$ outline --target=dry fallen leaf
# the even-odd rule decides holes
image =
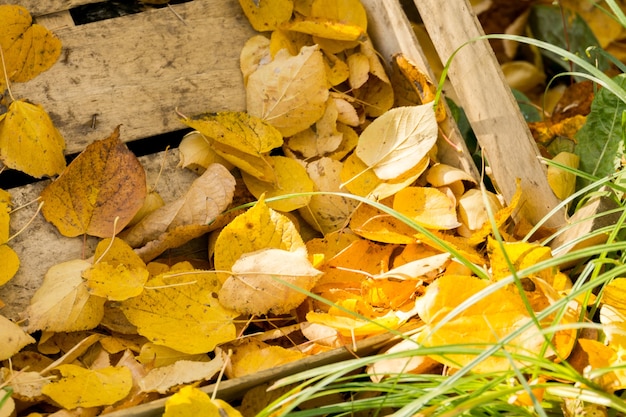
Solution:
[[[293,9],[293,0],[239,0],[242,9],[248,20],[254,29],[260,32],[274,30],[283,22],[288,20],[291,16]]]
[[[132,378],[131,371],[125,367],[110,367],[94,370],[86,369],[78,365],[66,364],[54,368],[62,374],[60,379],[44,386],[41,392],[66,409],[74,409],[80,407],[93,407],[112,404],[126,397],[132,388]]]
[[[237,217],[222,229],[215,244],[214,258],[215,266],[221,281],[224,282],[231,274],[222,271],[231,271],[232,266],[242,255],[264,249],[273,248],[281,249],[290,252],[305,246],[303,241],[292,221],[285,216],[269,208],[262,198],[253,207]]]
[[[0,159],[7,167],[15,169],[37,178],[58,175],[63,171],[66,165],[64,153],[65,145],[64,139],[52,122],[49,116],[41,106],[24,101],[16,100],[9,105],[7,113],[0,115]]]
[[[142,206],[147,193],[146,179],[143,167],[135,156],[119,138],[119,128],[117,128],[109,138],[92,143],[70,164],[60,177],[42,191],[41,197],[44,202],[42,213],[46,219],[55,225],[64,236],[73,237],[85,234],[101,237],[109,237],[124,228]]]
[[[3,316],[0,315],[0,334],[2,334],[3,342],[0,346],[0,360],[5,360],[10,358],[22,349],[26,345],[37,342],[31,336],[27,334],[16,324]]]
[[[165,404],[165,411],[162,417],[186,417],[193,416],[216,417],[243,417],[240,412],[233,408],[227,403],[219,399],[212,399],[204,392],[197,388],[190,386],[185,386],[180,391],[168,398]]]
[[[204,380],[208,380],[218,373],[223,366],[224,362],[221,356],[217,356],[212,361],[201,362],[186,360],[179,360],[172,364],[153,369],[146,374],[139,382],[139,386],[143,392],[157,392],[164,394],[176,386]]]
[[[0,263],[4,266],[0,270],[0,286],[4,285],[7,282],[16,274],[20,264],[18,256],[6,243],[8,242],[10,230],[9,229],[9,217],[11,197],[7,191],[0,189]]]
[[[310,291],[321,272],[314,268],[308,259],[305,247],[300,247],[293,251],[271,248],[263,249],[255,252],[244,254],[231,267],[232,274],[224,283],[219,292],[219,299],[221,304],[242,314],[262,315],[270,313],[279,314],[285,314],[299,305],[306,299],[307,294],[302,291]],[[291,288],[278,280],[284,281],[297,288]]]
[[[169,271],[150,279],[140,295],[120,302],[119,306],[128,320],[138,328],[138,333],[155,343],[186,353],[193,354],[209,352],[218,344],[233,340],[236,336],[233,319],[239,314],[224,307],[218,302],[217,293],[221,285],[214,272],[195,270],[187,262],[176,266]]]
[[[446,230],[453,229],[460,226],[457,217],[455,203],[447,195],[435,188],[427,187],[407,187],[396,194],[394,198],[393,208],[399,212],[409,217],[416,222],[426,228],[437,230]]]
[[[91,263],[84,260],[73,260],[52,266],[46,273],[42,284],[33,296],[26,313],[29,320],[28,331],[40,330],[58,332],[68,332],[93,329],[99,324],[104,314],[104,304],[107,299],[90,295],[82,276],[83,271],[91,267]]]
[[[271,150],[281,146],[283,142],[282,134],[266,121],[243,112],[223,112],[214,114],[203,114],[190,118],[180,120],[185,124],[199,131],[209,143],[216,153],[241,170],[263,181],[271,181],[275,178],[271,167],[266,158]]]
[[[309,127],[324,114],[329,93],[326,77],[324,61],[318,46],[304,46],[299,54],[293,58],[286,49],[280,51],[271,63],[262,66],[249,76],[246,88],[247,109],[250,114],[266,121],[278,129],[284,137],[291,136]]]
[[[253,338],[247,338],[221,346],[217,352],[218,357],[228,357],[229,362],[225,371],[226,376],[230,379],[251,375],[266,369],[271,369],[281,365],[301,359],[305,357],[303,353],[297,350],[291,350],[278,346],[273,346]],[[232,350],[231,356],[226,353],[230,350]]]
[[[53,65],[61,54],[61,41],[44,27],[38,24],[33,24],[31,15],[24,7],[13,5],[0,5],[0,47],[3,52],[6,71],[10,81],[23,82],[30,80]],[[3,75],[0,78],[0,91],[4,91],[6,87],[6,81]],[[4,73],[4,65],[0,61],[0,75]]]
[[[419,106],[403,107],[390,110],[372,122],[361,134],[355,153],[369,168],[373,170],[377,177],[384,180],[397,178],[420,162],[436,143],[438,132],[437,124],[432,104],[427,104]]]
[[[124,235],[124,239],[131,247],[139,247],[159,238],[166,232],[170,231],[182,226],[197,226],[210,224],[231,203],[235,187],[235,180],[225,167],[219,164],[211,164],[199,178],[195,179],[184,196],[159,208],[146,217],[133,227]]]
[[[576,189],[576,174],[564,170],[555,166],[549,165],[547,171],[548,182],[552,190],[557,197],[562,200],[565,199],[574,193]],[[559,163],[574,169],[577,169],[579,165],[580,159],[578,155],[568,152],[559,152],[552,160]]]

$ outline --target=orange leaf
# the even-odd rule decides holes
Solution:
[[[110,237],[114,230],[118,231],[127,225],[142,205],[147,193],[145,171],[135,156],[119,139],[119,126],[109,138],[92,143],[71,163],[59,178],[44,189],[41,195],[44,205],[41,211],[45,218],[56,226],[61,234],[70,237],[86,234],[101,237]],[[113,222],[119,218],[115,227]]]

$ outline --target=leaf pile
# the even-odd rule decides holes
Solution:
[[[0,316],[0,330],[9,342],[0,346],[0,360],[12,360],[0,369],[0,386],[27,411],[100,414],[123,409],[178,391],[166,403],[164,415],[240,415],[238,410],[189,386],[211,381],[223,368],[228,378],[240,377],[393,330],[420,329],[409,342],[431,347],[465,343],[478,348],[505,340],[512,332],[520,331],[502,347],[509,354],[538,354],[555,361],[565,361],[576,347],[576,324],[585,304],[572,301],[565,310],[536,321],[536,317],[567,294],[573,283],[555,266],[525,276],[523,285],[499,285],[502,279],[551,258],[550,248],[518,239],[510,219],[517,202],[503,208],[497,195],[480,189],[470,174],[437,161],[438,123],[447,117],[443,107],[433,108],[434,84],[402,56],[394,58],[409,89],[394,88],[368,36],[366,12],[358,0],[335,1],[239,0],[253,27],[267,33],[250,38],[241,52],[241,69],[246,85],[248,112],[208,113],[182,118],[181,122],[194,129],[179,146],[181,164],[200,174],[178,200],[166,202],[147,190],[144,169],[119,138],[119,130],[87,147],[67,168],[54,167],[40,175],[61,174],[41,193],[43,216],[65,237],[89,235],[101,238],[95,253],[50,267],[19,325]],[[618,279],[604,291],[601,321],[609,337],[607,345],[591,339],[579,344],[588,356],[582,366],[600,367],[621,364],[624,284]],[[453,371],[476,360],[476,355],[432,355],[423,361],[374,364],[367,370],[375,381],[399,372]],[[9,245],[10,195],[0,189],[0,258],[6,267],[0,272],[0,285],[10,280],[20,263]],[[206,263],[172,262],[163,253],[207,234]],[[20,101],[0,121],[0,158],[11,152],[3,142],[2,130],[25,124]],[[524,365],[496,355],[479,363],[473,371],[487,373]],[[611,392],[626,387],[623,373],[611,372],[596,381]],[[451,317],[446,315],[479,294],[481,299]],[[245,188],[246,211],[233,197]],[[0,402],[0,411],[11,413],[14,402]],[[398,344],[393,350],[410,349],[411,345]]]

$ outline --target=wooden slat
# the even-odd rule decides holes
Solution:
[[[516,192],[516,179],[521,179],[523,194],[520,204],[520,214],[536,223],[560,203],[548,185],[545,168],[538,159],[539,152],[504,77],[493,52],[487,40],[472,42],[462,48],[452,61],[449,71],[451,81],[489,163],[498,187],[508,203]],[[444,1],[438,0],[414,0],[415,4],[442,61],[446,62],[458,47],[484,33],[467,0]],[[549,227],[557,228],[565,223],[565,212],[561,210],[544,224]]]
[[[86,4],[101,2],[103,0],[0,0],[0,5],[9,4],[16,4],[24,7],[34,16],[38,16],[68,10],[72,8]]]
[[[407,18],[397,0],[380,0],[376,1],[362,1],[368,14],[368,33],[373,40],[375,46],[385,60],[388,68],[392,57],[396,54],[401,53],[415,64],[425,74],[436,82],[432,71]],[[450,117],[439,125],[444,133],[462,152],[459,152],[442,139],[438,143],[439,159],[443,162],[460,168],[474,177],[476,181],[480,181],[480,176],[475,166],[468,149],[453,119]]]
[[[52,68],[27,83],[13,84],[13,96],[42,104],[66,139],[68,153],[79,152],[96,139],[107,137],[117,125],[123,125],[121,137],[126,142],[184,128],[175,112],[176,108],[188,115],[209,111],[245,110],[245,93],[239,66],[239,53],[245,41],[255,34],[244,17],[237,0],[198,0],[191,2],[172,6],[185,22],[180,20],[169,7],[89,24],[59,30],[54,33],[63,41],[63,51],[59,60]]]

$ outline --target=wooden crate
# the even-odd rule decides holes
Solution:
[[[132,141],[182,129],[175,108],[188,115],[208,111],[245,110],[245,93],[238,60],[241,48],[246,40],[255,34],[244,17],[237,0],[196,0],[160,9],[79,26],[75,26],[67,9],[94,0],[62,0],[42,2],[38,0],[0,0],[0,4],[18,3],[32,11],[38,21],[54,31],[64,45],[59,62],[49,70],[28,83],[12,85],[13,94],[44,105],[66,140],[68,153],[78,153],[94,140],[105,138],[121,123],[121,140]],[[52,265],[92,253],[97,240],[89,237],[84,240],[61,237],[54,227],[38,216],[25,233],[10,243],[23,262],[19,272],[9,283],[0,289],[0,298],[8,304],[1,312],[16,321],[41,283],[44,274]],[[403,53],[427,74],[430,70],[413,32],[397,0],[362,0],[368,13],[370,35],[388,67],[393,55]],[[162,152],[142,157],[149,184],[154,184],[161,162],[165,157],[165,169],[156,189],[166,201],[176,199],[196,176],[176,168],[178,157],[175,150],[164,156]],[[349,357],[348,349],[339,349],[333,352],[221,385],[220,393],[232,399],[256,384],[299,370]],[[440,159],[479,177],[453,120],[447,120],[441,127],[450,139],[464,150],[460,153],[442,142],[440,146]],[[491,97],[488,109],[469,117],[483,129],[478,133],[498,141],[498,132],[488,131],[487,122],[503,117],[502,110],[509,111],[515,104],[510,96]],[[43,181],[10,190],[15,207],[35,199],[49,181]],[[159,415],[164,404],[160,401],[135,407],[133,416]],[[18,228],[26,223],[35,211],[33,207],[16,212],[12,217],[12,226]],[[389,335],[362,343],[358,354],[367,354],[382,345]],[[500,186],[505,186],[508,198],[518,172],[505,173],[498,180]],[[467,106],[482,106],[471,98],[471,86],[461,92]],[[501,77],[490,81],[491,89],[500,82],[502,90],[506,88]],[[527,128],[524,147],[533,152]],[[459,65],[476,64],[470,54]],[[546,197],[545,208],[551,209],[556,202]],[[497,67],[495,59],[490,63],[481,58],[483,66]],[[467,2],[459,1],[467,8],[462,12],[473,18]],[[519,123],[514,127],[508,126],[507,135],[521,127]],[[494,152],[491,163],[503,157]],[[443,14],[433,8],[432,14],[440,18]],[[544,191],[547,184],[542,184],[532,183]],[[110,416],[129,415],[128,411]],[[517,149],[508,153],[518,155]]]

